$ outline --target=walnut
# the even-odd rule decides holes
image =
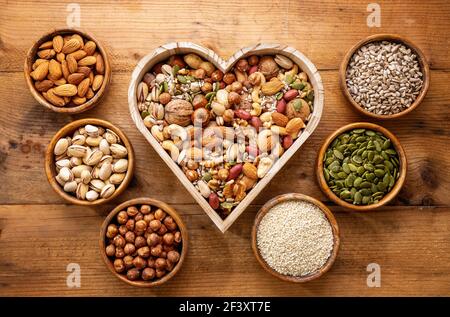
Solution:
[[[191,103],[185,100],[176,99],[169,102],[165,107],[165,120],[170,124],[176,124],[182,126],[188,126],[191,122],[191,116],[193,112],[193,107]]]
[[[265,76],[266,80],[269,80],[277,75],[279,71],[279,68],[273,57],[269,56],[264,56],[259,60],[258,71],[260,72]]]
[[[305,100],[298,98],[297,99],[291,100],[287,105],[286,110],[286,114],[289,119],[297,118],[301,118],[305,123],[310,114],[310,108],[308,104]]]

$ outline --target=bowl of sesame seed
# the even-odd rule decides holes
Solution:
[[[423,53],[414,43],[398,35],[388,34],[376,34],[368,37],[355,44],[346,54],[341,64],[339,72],[341,90],[350,103],[358,112],[376,119],[394,119],[409,113],[421,103],[427,93],[429,85],[429,66]]]
[[[307,282],[318,278],[327,272],[332,266],[336,259],[340,243],[338,224],[333,214],[324,204],[312,197],[297,193],[290,193],[277,196],[268,201],[259,211],[254,222],[252,232],[252,248],[256,258],[265,271],[284,281],[299,283]]]

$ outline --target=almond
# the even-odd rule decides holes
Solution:
[[[46,50],[42,50],[37,53],[38,57],[44,59],[49,59],[53,58],[56,54],[56,52],[52,49],[44,49]]]
[[[81,66],[83,67],[78,67],[77,71],[75,72],[80,73],[82,73],[83,74],[85,78],[89,77],[89,75],[91,71],[91,69],[90,68],[86,66]]]
[[[58,80],[60,77],[61,79],[62,73],[61,64],[55,60],[53,58],[49,63],[49,79],[56,80]]]
[[[78,85],[81,83],[81,82],[85,77],[83,73],[73,73],[69,75],[67,80],[69,84]]]
[[[79,41],[80,45],[80,48],[83,48],[84,44],[84,41],[82,37],[78,34],[73,34],[71,37],[71,39],[75,39]]]
[[[56,85],[54,86],[59,86],[63,85],[67,83],[66,79],[63,77],[59,78],[61,79],[56,80],[52,80],[52,82]]]
[[[65,59],[65,54],[63,53],[58,53],[56,56],[57,62],[58,60],[61,64]]]
[[[71,55],[78,61],[82,59],[87,55],[85,51],[83,50],[78,50],[70,54]]]
[[[80,97],[84,97],[87,93],[88,92],[90,83],[89,78],[85,78],[85,79],[81,81],[81,82],[78,86],[77,90],[79,98]]]
[[[49,67],[49,62],[47,61],[40,63],[33,72],[30,73],[30,76],[36,81],[41,81],[45,79],[48,73]]]
[[[246,191],[250,190],[256,183],[257,179],[252,179],[246,176],[243,176],[240,181],[246,186]]]
[[[258,179],[257,172],[257,168],[253,164],[246,162],[243,166],[243,170],[244,175],[251,179]]]
[[[67,59],[67,64],[69,72],[72,73],[76,72],[76,71],[78,67],[77,61],[75,59],[72,55],[68,55],[66,61]]]
[[[69,97],[73,96],[77,94],[77,86],[70,84],[63,84],[53,89],[55,94],[62,97],[66,96]]]
[[[60,53],[64,45],[64,41],[61,35],[58,35],[54,37],[52,42],[52,46],[56,53]]]
[[[51,41],[47,41],[43,43],[39,46],[39,50],[52,49],[53,47],[53,42]]]
[[[294,118],[290,120],[286,126],[286,131],[294,140],[297,136],[301,129],[305,127],[305,125],[301,118]]]
[[[54,83],[50,80],[44,80],[42,81],[36,81],[35,83],[35,87],[38,91],[42,92],[46,92],[48,90],[53,87]]]
[[[91,72],[89,74],[90,85],[92,85],[94,80],[94,74],[95,73]]]
[[[44,98],[51,103],[56,106],[61,107],[65,105],[65,103],[64,99],[58,96],[54,93],[54,89],[49,89],[48,91],[43,93]]]
[[[69,39],[64,45],[62,49],[62,51],[64,54],[68,54],[77,51],[79,48],[80,50],[81,45],[78,39],[74,38]]]
[[[72,98],[72,102],[76,105],[79,105],[77,106],[84,104],[86,102],[86,98],[84,97],[82,97],[76,96]]]
[[[90,66],[96,64],[97,59],[93,56],[86,56],[78,62],[78,65],[81,66]]]
[[[103,82],[103,75],[96,75],[94,78],[92,85],[93,92],[94,91],[95,91],[99,90]]]
[[[47,62],[47,60],[43,59],[38,59],[33,63],[32,68],[34,71],[37,67],[38,66],[44,62]]]
[[[96,45],[95,42],[91,41],[87,41],[89,42],[86,42],[83,48],[83,49],[89,57],[90,56],[94,54],[96,49]]]
[[[280,81],[277,77],[275,77],[270,80],[270,81],[263,84],[262,83],[261,89],[262,93],[267,96],[269,96],[273,95],[277,93],[283,88],[284,88],[284,83]]]
[[[272,120],[274,124],[281,127],[285,127],[289,121],[288,117],[278,112],[273,112],[271,116]]]
[[[85,96],[86,96],[87,99],[92,99],[90,98],[94,97],[95,93],[94,92],[91,88],[89,88]]]
[[[101,54],[98,54],[96,58],[96,72],[99,74],[103,75],[105,71],[105,67],[103,58]]]
[[[61,62],[61,67],[63,76],[67,81],[69,74],[70,76],[70,72],[68,68],[68,64],[66,60],[65,60]]]

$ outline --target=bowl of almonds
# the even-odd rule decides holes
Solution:
[[[45,167],[48,181],[55,191],[62,197],[71,203],[79,205],[100,205],[115,198],[124,191],[132,179],[134,167],[134,153],[130,142],[124,133],[118,128],[109,122],[98,119],[89,118],[72,122],[60,129],[53,138],[47,148],[45,160]]]
[[[100,99],[108,86],[111,76],[111,69],[106,51],[93,36],[80,30],[67,28],[49,32],[40,38],[29,50],[25,60],[24,71],[27,84],[34,98],[42,105],[56,112],[65,113],[79,113],[92,108]]]

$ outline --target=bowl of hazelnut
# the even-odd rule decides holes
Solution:
[[[174,208],[163,202],[149,198],[137,198],[124,202],[111,211],[102,224],[100,235],[100,250],[103,260],[110,271],[121,280],[131,285],[141,287],[153,287],[163,284],[173,277],[180,269],[186,256],[188,245],[188,236],[186,227]]]

